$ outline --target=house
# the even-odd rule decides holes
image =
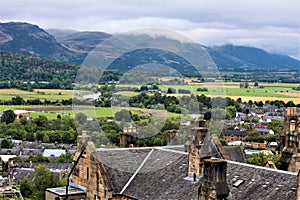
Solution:
[[[247,135],[248,135],[250,131],[246,130],[238,130],[240,129],[233,130],[229,130],[225,128],[225,129],[222,130],[222,135],[224,139],[225,139],[227,143],[238,141],[243,141]]]
[[[69,175],[69,183],[67,187],[53,188],[46,189],[45,200],[75,199],[73,200],[86,199],[131,200],[142,199],[170,199],[174,200],[185,199],[197,200],[218,199],[297,199],[297,182],[300,182],[300,178],[297,178],[297,173],[283,171],[256,166],[229,160],[229,155],[220,145],[214,136],[210,135],[206,127],[200,127],[194,131],[198,134],[192,135],[193,141],[187,146],[188,152],[185,152],[172,149],[172,146],[166,147],[147,147],[103,149],[96,149],[89,135],[82,135],[78,137],[78,149],[75,156],[74,166],[72,168]]]
[[[28,121],[30,118],[30,111],[24,110],[14,110],[15,118],[17,120],[23,117],[25,117]]]

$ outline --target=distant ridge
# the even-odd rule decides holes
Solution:
[[[78,53],[70,50],[57,41],[54,37],[47,32],[37,26],[28,23],[16,22],[10,22],[8,23],[0,23],[0,50],[31,56],[46,58],[54,60],[68,61],[69,62],[77,63],[84,58],[84,55]]]
[[[49,33],[35,25],[19,22],[11,22],[9,23],[0,23],[0,50],[38,57],[64,61],[80,64],[88,53],[101,42],[112,36],[109,33],[88,31],[80,32],[72,30],[48,29]],[[300,67],[300,61],[299,61],[288,56],[269,53],[261,49],[252,47],[228,45],[209,47],[200,46],[204,47],[216,64],[220,71],[270,71],[274,72],[299,71]],[[140,64],[140,59],[150,63],[152,59],[157,58],[161,60],[161,64],[169,65],[171,60],[176,69],[181,69],[188,74],[193,71],[190,65],[177,56],[171,53],[148,49],[126,55],[123,58],[126,58],[125,63],[123,59],[119,59],[122,63],[115,62],[111,69],[123,71],[129,67]],[[170,39],[166,39],[168,43],[174,43],[179,41]],[[147,41],[147,35],[143,36],[139,35],[138,37],[144,37]],[[194,48],[189,48],[192,52]],[[164,59],[169,61],[164,63]]]

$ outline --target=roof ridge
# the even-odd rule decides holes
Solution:
[[[153,149],[165,151],[176,153],[184,155],[188,155],[188,153],[186,152],[177,150],[171,149],[160,147],[154,147]]]
[[[129,185],[139,172],[146,162],[149,157],[150,157],[154,150],[154,147],[148,154],[137,169],[134,173],[130,178],[128,182],[127,182],[123,188],[120,193],[121,194],[126,190]]]
[[[269,168],[255,165],[244,163],[234,161],[228,160],[226,160],[228,163],[233,164],[245,166],[254,168],[259,169],[270,171],[277,172],[279,173],[292,175],[297,176],[297,173],[293,172],[285,171],[282,170]]]

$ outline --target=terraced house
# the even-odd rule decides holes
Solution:
[[[292,172],[267,168],[246,164],[242,162],[237,162],[232,154],[237,152],[228,150],[221,146],[217,139],[210,135],[209,130],[205,127],[205,123],[202,121],[199,126],[191,131],[191,141],[185,145],[186,152],[182,146],[152,147],[119,148],[111,149],[96,149],[89,135],[84,134],[78,137],[78,148],[75,158],[75,163],[69,175],[69,183],[67,187],[53,188],[46,189],[46,199],[50,200],[74,199],[105,200],[165,199],[180,200],[184,199],[193,200],[234,199],[242,200],[253,199],[297,199],[297,183],[300,183],[299,177],[296,172]]]

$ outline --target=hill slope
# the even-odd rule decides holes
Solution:
[[[267,52],[261,49],[251,47],[228,45],[213,47],[206,49],[221,71],[274,71],[295,71],[299,70],[300,65],[300,61],[299,61],[288,56],[273,54]]]
[[[270,53],[258,48],[244,46],[225,45],[221,46],[209,47],[204,47],[218,67],[220,71],[270,71],[274,72],[283,71],[298,71],[300,67],[300,61],[299,61],[288,56]],[[112,36],[102,32],[78,32],[61,38],[60,41],[67,46],[76,50],[87,52],[93,49],[97,44]],[[122,60],[126,62],[119,64],[121,72],[123,69],[124,65],[132,66],[136,65],[132,62],[137,61],[136,66],[142,60],[148,57],[152,58],[156,57],[162,58],[166,58],[179,62],[179,66],[176,67],[190,68],[190,66],[179,58],[166,52],[158,51],[141,50],[140,53],[135,52],[130,55],[123,56]],[[196,47],[203,46],[198,43],[187,48],[192,51]],[[170,39],[166,39],[165,44],[170,43],[175,44],[177,41]],[[149,37],[140,35],[136,37],[144,37],[145,41],[147,41]],[[137,56],[141,57],[139,60]],[[153,54],[159,54],[156,56]]]
[[[36,83],[30,86],[38,88],[39,87],[49,86],[42,83],[51,83],[51,81],[56,80],[60,85],[51,88],[72,88],[72,83],[74,82],[79,66],[59,61],[54,61],[46,59],[36,58],[28,56],[20,55],[8,52],[0,51],[0,88],[9,88],[14,87],[19,88],[24,85],[23,83],[28,82],[32,82]]]
[[[90,51],[99,44],[110,37],[111,37],[111,35],[103,32],[78,32],[70,34],[63,36],[65,37],[59,37],[58,40],[61,43],[75,51],[78,51],[87,53]]]
[[[27,23],[11,22],[9,23],[0,23],[0,50],[1,50],[27,55],[44,58],[73,62],[79,62],[84,56],[68,49],[58,42],[56,40],[54,37],[42,29],[35,25],[29,24]]]
[[[65,61],[73,63],[81,63],[89,52],[100,43],[113,35],[101,32],[78,32],[71,30],[49,30],[58,38],[54,38],[53,36],[37,26],[26,23],[12,22],[10,23],[0,23],[0,50],[2,50],[27,55],[55,60]],[[214,47],[204,47],[197,43],[187,47],[191,52],[200,47],[205,48],[213,60],[216,64],[220,71],[270,71],[274,72],[283,71],[299,71],[300,65],[300,61],[287,56],[269,53],[261,49],[251,47],[227,45]],[[181,58],[169,52],[165,52],[158,50],[142,49],[125,55],[118,59],[110,69],[125,71],[137,65],[145,63],[156,63],[158,58],[158,63],[174,67],[184,73],[191,74],[194,69],[186,62]],[[164,45],[172,44],[176,47],[177,40],[165,38]],[[136,35],[137,39],[143,41],[142,39],[148,40],[150,36],[144,35]],[[105,55],[113,57],[114,51],[111,55]]]

